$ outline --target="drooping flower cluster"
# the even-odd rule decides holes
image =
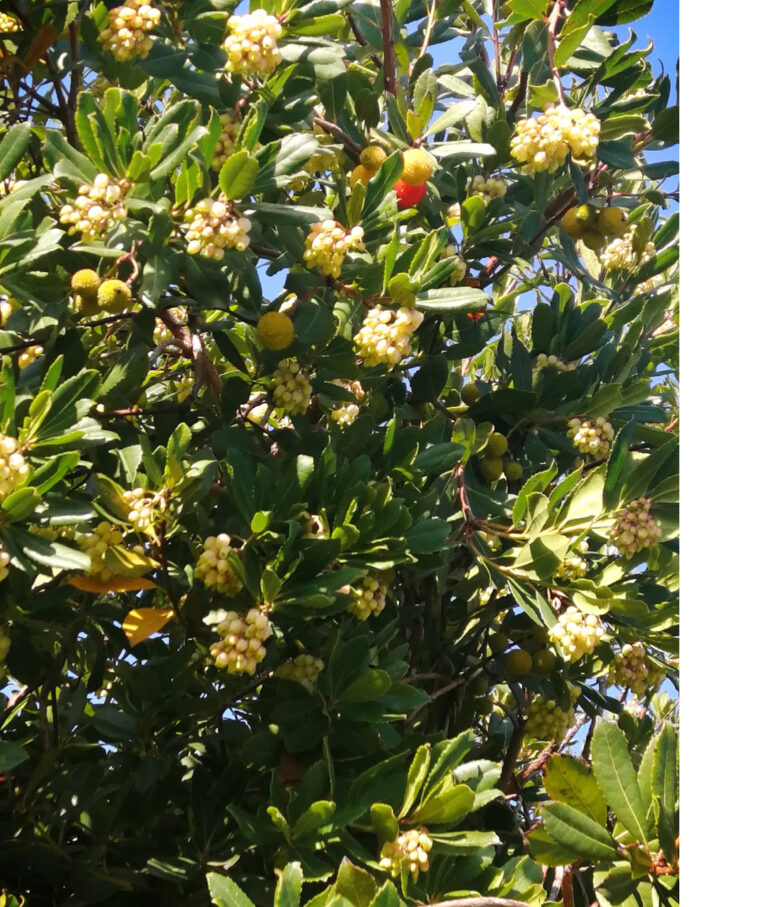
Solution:
[[[360,410],[358,403],[365,397],[365,392],[360,382],[356,380],[344,381],[340,379],[334,379],[331,383],[344,388],[351,392],[355,397],[358,402],[343,403],[338,407],[331,411],[330,416],[336,423],[342,426],[351,425],[358,417]]]
[[[13,33],[21,30],[21,22],[13,16],[5,13],[0,13],[0,33]]]
[[[29,466],[20,450],[18,441],[13,437],[0,435],[0,503],[15,490],[24,484],[30,472]]]
[[[415,882],[421,872],[427,872],[429,868],[429,853],[433,845],[426,828],[419,826],[402,833],[394,841],[386,842],[382,847],[379,864],[381,868],[387,871],[395,878],[399,878],[401,874],[401,866],[405,864]]]
[[[569,582],[584,577],[588,570],[588,562],[578,555],[574,555],[565,558],[558,566],[555,572],[555,578],[565,582]]]
[[[454,244],[448,244],[443,249],[440,256],[443,259],[456,256],[459,260],[455,268],[451,273],[449,277],[449,285],[454,286],[461,282],[466,275],[467,270],[467,266],[466,262],[461,255],[458,247]]]
[[[36,359],[43,355],[44,350],[41,345],[37,345],[28,347],[19,354],[17,362],[19,370],[22,370],[26,368],[36,361]]]
[[[212,159],[211,166],[215,171],[219,171],[227,160],[233,153],[236,139],[240,129],[240,123],[236,121],[228,114],[222,114],[220,117],[221,131],[215,147]]]
[[[123,541],[123,534],[120,528],[106,521],[101,521],[91,533],[80,536],[77,540],[80,549],[91,558],[91,565],[88,574],[103,582],[107,581],[114,576],[114,572],[106,565],[106,556],[109,548],[121,545]]]
[[[206,537],[204,544],[204,549],[197,562],[194,571],[194,576],[202,581],[208,588],[225,595],[234,595],[240,590],[242,585],[239,579],[235,574],[228,560],[228,556],[231,550],[231,537],[223,532],[216,536]]]
[[[259,663],[263,661],[266,655],[264,643],[272,633],[267,614],[255,607],[242,614],[230,610],[216,628],[216,632],[223,638],[211,645],[209,651],[215,661],[216,666],[231,673],[247,673],[253,676]]]
[[[505,196],[506,191],[506,184],[504,180],[496,178],[490,177],[486,179],[480,175],[476,175],[473,179],[471,186],[471,194],[479,196],[488,204],[492,199]]]
[[[145,58],[151,49],[153,41],[148,34],[160,23],[161,12],[150,4],[137,0],[126,0],[126,4],[109,10],[109,23],[100,33],[98,37],[99,42],[112,52],[117,60],[123,62],[136,57]]]
[[[351,588],[354,599],[348,606],[348,611],[360,620],[367,620],[371,615],[378,616],[385,607],[389,583],[381,574],[370,574],[362,578],[358,585]]]
[[[596,459],[607,457],[614,435],[613,426],[603,417],[598,417],[594,420],[582,420],[578,418],[572,418],[568,423],[568,437],[572,438],[574,445],[580,452],[592,455]]]
[[[651,502],[647,497],[642,497],[633,501],[616,515],[616,519],[609,533],[609,537],[623,557],[629,558],[639,551],[654,545],[661,536],[661,528],[655,520],[650,516]]]
[[[10,562],[10,556],[4,545],[0,541],[0,581],[4,580],[8,574],[8,566]]]
[[[561,742],[567,731],[574,721],[575,710],[574,706],[578,691],[575,685],[568,684],[571,703],[567,709],[561,708],[556,702],[542,695],[537,695],[533,697],[527,709],[527,721],[525,727],[525,736],[538,740]]]
[[[625,644],[615,657],[609,668],[608,675],[609,682],[618,686],[627,687],[638,697],[643,696],[648,688],[653,689],[663,680],[664,672],[653,664],[649,659],[645,648],[642,642],[638,641],[633,644]]]
[[[566,362],[553,355],[547,355],[542,353],[537,356],[535,367],[535,371],[539,371],[546,368],[553,368],[560,372],[569,372],[574,370],[578,367],[578,362]]]
[[[227,55],[226,71],[241,74],[253,74],[264,76],[274,71],[281,61],[281,54],[276,42],[282,33],[282,28],[277,18],[269,14],[263,9],[258,9],[244,16],[230,16],[227,25],[227,33],[223,47]]]
[[[228,201],[222,197],[217,200],[209,197],[203,199],[185,213],[185,229],[187,244],[187,253],[192,254],[201,254],[205,257],[220,260],[224,257],[224,249],[233,249],[243,251],[248,248],[251,223],[248,218],[239,216]]]
[[[314,223],[306,240],[304,259],[308,267],[317,266],[322,273],[338,279],[344,258],[348,251],[353,250],[363,251],[364,247],[364,232],[362,227],[356,226],[349,231],[334,220],[329,219],[324,221]]]
[[[0,627],[0,678],[4,678],[6,671],[5,662],[11,643],[10,637],[4,629]]]
[[[605,630],[599,617],[593,614],[585,614],[574,606],[569,606],[564,613],[559,616],[558,621],[549,631],[549,639],[555,643],[563,656],[567,661],[574,662],[586,654],[591,654],[597,645],[606,635]]]
[[[362,326],[353,339],[364,365],[373,366],[385,363],[391,368],[411,353],[411,337],[421,324],[424,317],[423,313],[414,308],[401,308],[396,311],[388,309],[382,309],[376,306],[368,312]]]
[[[79,186],[78,195],[73,204],[65,204],[58,213],[61,223],[71,225],[67,231],[71,235],[81,231],[83,242],[96,241],[128,215],[123,199],[124,182],[111,179],[107,174],[100,173],[95,176],[93,185],[84,184]]]
[[[642,265],[651,260],[656,255],[656,249],[653,242],[648,242],[640,255],[635,249],[634,240],[637,229],[637,224],[631,224],[624,235],[612,240],[601,253],[600,260],[604,267],[609,270],[629,270]]]
[[[324,662],[320,659],[308,654],[302,654],[281,664],[275,672],[276,676],[297,682],[309,690],[314,689],[318,678],[324,667]]]
[[[594,158],[599,141],[600,121],[592,114],[579,109],[570,109],[564,105],[548,107],[540,117],[531,117],[519,124],[511,143],[511,154],[523,164],[522,172],[531,173],[546,171],[553,172],[563,165],[569,152],[575,162],[584,163]]]
[[[272,393],[275,406],[290,414],[304,414],[308,407],[312,392],[312,386],[306,374],[302,371],[298,361],[291,359],[282,359],[273,375]]]
[[[130,509],[128,519],[134,526],[137,531],[152,534],[153,528],[161,516],[159,511],[162,504],[162,495],[142,488],[134,488],[123,492],[122,497]]]

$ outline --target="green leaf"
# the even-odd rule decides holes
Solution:
[[[555,52],[555,65],[559,67],[565,66],[573,53],[581,44],[597,17],[612,5],[615,0],[577,0],[561,31],[559,44]]]
[[[415,802],[429,771],[430,763],[430,744],[422,744],[416,752],[409,768],[406,782],[406,786],[402,804],[399,814],[399,818],[405,817]]]
[[[339,696],[339,702],[354,703],[368,702],[377,699],[388,691],[391,686],[391,678],[386,671],[371,668],[367,668],[356,677]]]
[[[477,101],[474,99],[456,102],[449,106],[446,111],[436,118],[424,133],[425,137],[431,135],[436,134],[454,125],[465,118],[475,108]]]
[[[576,758],[554,754],[547,762],[543,780],[545,789],[551,799],[566,803],[582,812],[600,824],[605,825],[607,810],[607,804],[592,772],[587,764]]]
[[[352,863],[346,856],[342,861],[337,876],[335,886],[337,893],[348,900],[355,907],[368,907],[375,896],[377,886],[375,880],[368,872]]]
[[[26,149],[30,139],[32,126],[31,122],[22,122],[14,125],[7,131],[0,143],[0,180],[4,180],[12,171],[21,159]]]
[[[274,907],[299,907],[303,878],[302,868],[300,862],[290,862],[280,871],[274,899]]]
[[[91,93],[81,91],[78,96],[75,118],[76,127],[81,146],[102,171],[117,176],[122,176],[124,168],[114,141],[113,132]]]
[[[470,854],[486,847],[498,846],[500,842],[494,831],[456,831],[454,832],[438,832],[430,834],[434,844],[436,853],[461,854]]]
[[[325,800],[313,802],[298,819],[293,828],[293,838],[296,840],[310,836],[316,832],[318,828],[326,824],[337,808],[334,802]]]
[[[658,736],[658,741],[653,758],[652,777],[652,795],[658,798],[662,807],[670,813],[675,812],[678,797],[677,736],[673,727],[669,724],[665,724]]]
[[[236,883],[224,875],[212,872],[205,874],[212,903],[220,907],[256,907]],[[297,907],[298,900],[295,905],[287,905],[287,907]]]
[[[534,574],[540,579],[545,579],[551,576],[565,557],[570,547],[570,539],[566,536],[550,531],[541,534],[520,549],[514,561],[515,570]]]
[[[601,860],[614,860],[617,855],[617,847],[610,834],[605,828],[583,813],[565,803],[548,803],[540,807],[546,830],[555,842],[572,855],[572,859]]]
[[[461,821],[473,808],[475,795],[468,785],[462,784],[431,797],[419,806],[412,816],[413,821],[428,824],[442,825]]]
[[[371,822],[378,836],[384,841],[394,841],[398,835],[399,829],[398,823],[393,810],[389,804],[381,803],[373,803],[370,808],[370,812]]]
[[[649,829],[636,774],[629,752],[626,740],[620,729],[614,724],[602,720],[596,727],[592,742],[591,755],[595,776],[611,809],[635,840],[647,843]]]
[[[392,881],[388,880],[384,884],[376,893],[375,897],[370,902],[369,907],[399,907],[403,904]]]
[[[11,741],[0,741],[0,775],[5,775],[21,763],[29,759],[29,755],[21,745]]]
[[[259,163],[245,150],[241,150],[232,155],[224,164],[219,175],[219,187],[226,197],[231,200],[237,200],[250,194],[259,169]]]
[[[414,468],[428,475],[437,475],[454,467],[461,459],[464,452],[464,445],[454,442],[442,442],[428,447],[417,455],[413,463]]]
[[[431,289],[416,295],[415,307],[428,312],[443,313],[452,313],[464,311],[479,311],[485,309],[491,300],[482,290],[476,288],[462,287]]]
[[[15,522],[26,520],[33,512],[35,508],[40,502],[40,496],[37,489],[30,487],[24,487],[13,492],[4,499],[0,508],[0,512],[3,518],[9,522]]]
[[[170,153],[166,153],[160,162],[151,171],[149,175],[151,180],[158,180],[164,178],[184,160],[197,144],[202,137],[206,135],[206,127],[202,126],[196,126]]]

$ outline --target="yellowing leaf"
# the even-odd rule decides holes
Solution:
[[[122,628],[131,646],[135,646],[163,628],[174,615],[173,609],[140,608],[131,610],[123,621]]]
[[[74,576],[67,580],[69,584],[82,591],[98,593],[136,591],[140,590],[156,588],[156,584],[150,580],[144,578],[115,576],[106,581],[102,581],[88,576]]]
[[[157,562],[140,552],[129,550],[120,545],[108,547],[105,556],[105,563],[108,568],[115,573],[125,577],[136,577],[160,566]]]

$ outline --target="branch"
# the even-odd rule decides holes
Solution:
[[[384,91],[395,97],[397,88],[396,65],[394,46],[394,18],[391,0],[381,0],[380,5],[381,11],[384,60]]]
[[[555,34],[561,11],[561,0],[555,0],[548,23],[547,44],[547,52],[560,104],[565,104],[564,94],[561,77],[554,60],[555,53],[554,42]]]
[[[313,118],[314,123],[321,127],[327,133],[339,139],[345,146],[348,153],[355,163],[359,163],[359,157],[362,147],[349,136],[339,126],[316,114]]]
[[[418,57],[414,59],[409,69],[409,75],[413,69],[417,60],[425,55],[427,51],[433,30],[437,20],[437,0],[432,0],[430,7],[424,35]]]
[[[363,47],[369,47],[368,43],[359,31],[352,15],[348,13],[346,17],[352,32],[357,42]],[[381,69],[383,65],[380,56],[372,51],[371,54],[371,58],[377,67]]]
[[[530,907],[523,902],[511,899],[490,897],[467,897],[438,902],[429,904],[429,907]]]

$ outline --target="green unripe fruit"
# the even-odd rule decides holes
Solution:
[[[499,479],[503,472],[503,462],[500,457],[487,457],[479,460],[478,469],[481,476],[488,482],[493,482]]]
[[[508,442],[506,437],[502,434],[494,431],[489,438],[484,453],[487,457],[494,458],[503,456],[508,451]]]
[[[585,231],[585,228],[577,216],[577,208],[575,207],[567,210],[563,215],[560,222],[562,228],[566,234],[575,239],[581,239]]]
[[[605,241],[603,235],[597,230],[587,230],[582,237],[582,241],[586,247],[593,251],[597,251],[601,249]]]
[[[504,465],[504,474],[508,481],[513,482],[519,480],[523,474],[523,468],[521,464],[515,461],[511,461]]]
[[[115,314],[121,312],[132,300],[131,288],[121,280],[111,279],[103,282],[98,290],[97,297],[99,308],[104,309]]]
[[[508,646],[509,641],[506,635],[497,631],[491,635],[488,642],[491,652],[495,655],[503,654]]]
[[[91,315],[98,311],[98,290],[101,283],[101,279],[97,272],[91,269],[80,269],[72,275],[70,283],[76,309],[84,314]]]
[[[618,237],[622,235],[626,232],[625,215],[623,211],[616,207],[606,207],[599,212],[597,222],[597,228],[605,237]]]
[[[505,667],[508,674],[512,676],[520,676],[528,673],[532,670],[533,664],[533,659],[530,653],[522,649],[511,651],[505,658]]]
[[[461,392],[461,399],[465,404],[470,405],[477,401],[481,395],[477,384],[473,382],[469,382],[462,387]]]
[[[489,679],[486,674],[481,674],[473,679],[469,686],[469,690],[472,695],[477,697],[486,695],[488,693],[490,685]]]
[[[557,660],[555,655],[548,649],[542,649],[535,653],[532,658],[533,665],[533,669],[540,673],[548,673],[555,669]]]

